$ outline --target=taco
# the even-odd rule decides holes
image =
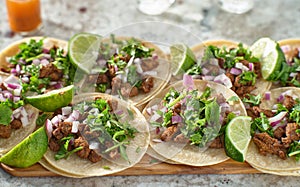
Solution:
[[[54,171],[56,170],[63,175],[66,173],[74,177],[82,177],[99,176],[111,174],[128,168],[139,162],[146,151],[149,143],[150,136],[148,127],[144,117],[137,109],[124,101],[116,98],[109,95],[97,93],[79,95],[74,97],[75,104],[71,106],[63,107],[51,120],[47,120],[46,127],[49,139],[49,148],[44,157],[46,161]]]
[[[66,52],[68,42],[54,38],[32,37],[30,38],[26,38],[15,42],[5,48],[0,54],[0,67],[2,72],[14,75],[20,79],[23,89],[22,91],[25,96],[31,95],[43,94],[49,91],[61,88],[72,84],[76,69],[70,62]]]
[[[193,76],[194,78],[221,83],[235,92],[236,92],[239,97],[243,98],[247,96],[247,94],[253,94],[257,95],[263,93],[271,87],[271,82],[268,82],[262,79],[261,70],[260,64],[257,59],[252,56],[250,51],[240,43],[238,44],[234,42],[223,40],[217,41],[207,41],[193,47],[191,49],[194,53],[198,61],[185,72],[186,73]]]
[[[272,88],[285,87],[287,86],[300,87],[300,75],[299,71],[300,59],[300,39],[286,39],[284,40],[278,41],[279,46],[280,44],[281,51],[277,51],[279,52],[277,53],[284,54],[284,57],[281,63],[281,69],[279,73],[278,80],[272,84]]]
[[[83,92],[89,92],[93,91],[105,93],[118,96],[126,100],[129,99],[135,106],[141,106],[150,100],[154,95],[158,93],[160,89],[166,85],[171,75],[170,72],[170,64],[162,50],[157,46],[149,42],[139,40],[134,38],[122,37],[115,37],[112,35],[110,39],[103,39],[100,45],[100,51],[96,66],[92,69],[92,73],[88,76],[80,91]]]
[[[19,84],[18,79],[13,76],[5,77],[0,75],[0,111],[1,115],[0,120],[0,156],[8,151],[20,142],[31,133],[33,132],[36,126],[36,120],[39,114],[37,110],[29,105],[25,105],[23,99],[21,98],[21,94],[22,86]]]
[[[288,172],[295,173],[296,170],[300,171],[300,146],[299,142],[300,138],[299,134],[300,110],[300,89],[293,87],[285,87],[273,89],[269,92],[267,92],[265,97],[261,100],[261,104],[257,106],[252,116],[253,120],[251,126],[252,141],[250,143],[246,157],[246,161],[250,164],[259,169],[267,171],[279,172]]]
[[[202,166],[216,164],[224,161],[228,159],[223,148],[224,144],[224,132],[226,125],[231,119],[237,115],[247,115],[244,106],[238,96],[231,90],[220,84],[214,82],[199,80],[192,80],[190,76],[185,75],[184,80],[176,83],[165,89],[149,102],[143,111],[144,115],[149,122],[151,138],[150,145],[153,150],[163,157],[177,163],[196,166]]]

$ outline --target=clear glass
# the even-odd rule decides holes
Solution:
[[[253,8],[254,2],[254,0],[219,0],[218,3],[221,8],[226,11],[232,13],[241,14],[245,13],[249,11]]]
[[[19,33],[25,35],[33,33],[37,31],[41,28],[42,23],[40,5],[40,0],[6,0],[6,4],[9,23],[11,30]]]
[[[139,4],[138,9],[143,13],[149,15],[159,15],[165,12],[175,1],[176,0],[139,0]]]

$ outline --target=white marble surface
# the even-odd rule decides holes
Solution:
[[[72,35],[78,32],[90,32],[103,35],[107,35],[113,31],[118,34],[138,36],[158,43],[163,46],[167,46],[175,42],[184,42],[190,45],[193,45],[209,39],[230,39],[250,44],[260,37],[268,36],[276,40],[288,38],[300,38],[300,10],[299,1],[295,0],[277,1],[269,0],[261,1],[257,0],[253,10],[243,15],[236,15],[225,12],[217,6],[216,1],[202,0],[195,1],[191,0],[177,0],[175,4],[165,13],[159,16],[148,16],[141,13],[137,10],[137,1],[131,0],[116,1],[110,0],[41,0],[44,26],[43,34],[49,36],[65,39],[69,39]],[[62,177],[38,177],[28,178],[14,177],[6,173],[0,169],[0,187],[5,186],[299,186],[300,178],[294,177],[286,177],[264,174],[210,175],[168,175],[136,176],[98,177],[84,179],[74,179]],[[9,31],[4,0],[0,1],[0,49],[4,47],[11,42],[20,39],[21,37]],[[157,21],[154,23],[145,23],[145,21]]]

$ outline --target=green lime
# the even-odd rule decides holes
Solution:
[[[192,66],[195,64],[196,60],[196,58],[194,54],[190,48],[184,44],[175,44],[170,47],[170,51],[171,63],[172,64],[171,69],[173,75],[177,75],[186,71]]]
[[[238,116],[231,120],[227,126],[225,132],[225,148],[226,154],[234,160],[241,162],[244,162],[247,149],[251,139],[250,131],[251,123],[251,117],[245,116]]]
[[[74,86],[72,85],[66,87],[55,90],[53,90],[44,94],[40,95],[33,96],[29,96],[25,98],[25,101],[38,109],[45,112],[53,112],[58,109],[62,107],[66,106],[71,103],[74,93]]]
[[[45,130],[44,127],[41,127],[26,138],[18,144],[2,157],[0,158],[0,162],[1,162],[10,166],[22,168],[28,167],[38,162],[43,156],[47,150],[48,146],[48,138]]]
[[[99,53],[101,40],[101,36],[93,34],[87,33],[80,33],[75,35],[69,40],[68,47],[68,52],[71,62],[75,65],[80,69],[86,73],[90,73],[91,70],[96,63],[97,58]]]
[[[258,40],[250,47],[250,50],[254,56],[260,60],[261,65],[261,69],[262,75],[265,80],[274,80],[276,77],[277,73],[274,72],[280,71],[282,62],[285,61],[284,56],[284,54],[281,49],[278,43],[274,41],[269,38],[262,38]]]

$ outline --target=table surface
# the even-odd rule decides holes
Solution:
[[[227,39],[245,43],[245,44],[250,45],[258,38],[267,36],[277,40],[289,38],[300,38],[300,6],[297,0],[276,1],[270,0],[258,1],[260,0],[254,0],[254,7],[250,12],[240,15],[228,13],[220,9],[215,0],[203,0],[199,1],[185,0],[178,0],[164,14],[157,16],[151,16],[145,15],[138,11],[138,1],[128,0],[119,1],[105,0],[41,0],[42,4],[43,29],[40,34],[68,40],[74,34],[80,32],[89,32],[107,36],[111,33],[123,35],[135,36],[155,42],[166,48],[170,45],[177,42],[183,42],[191,46],[206,40]],[[285,177],[266,174],[206,175],[172,175],[97,177],[82,179],[74,179],[62,177],[42,177],[26,178],[14,177],[6,173],[0,169],[0,186],[271,186],[296,186],[300,179],[296,177]],[[0,0],[0,50],[8,44],[23,37],[10,31],[7,20],[5,2]]]

